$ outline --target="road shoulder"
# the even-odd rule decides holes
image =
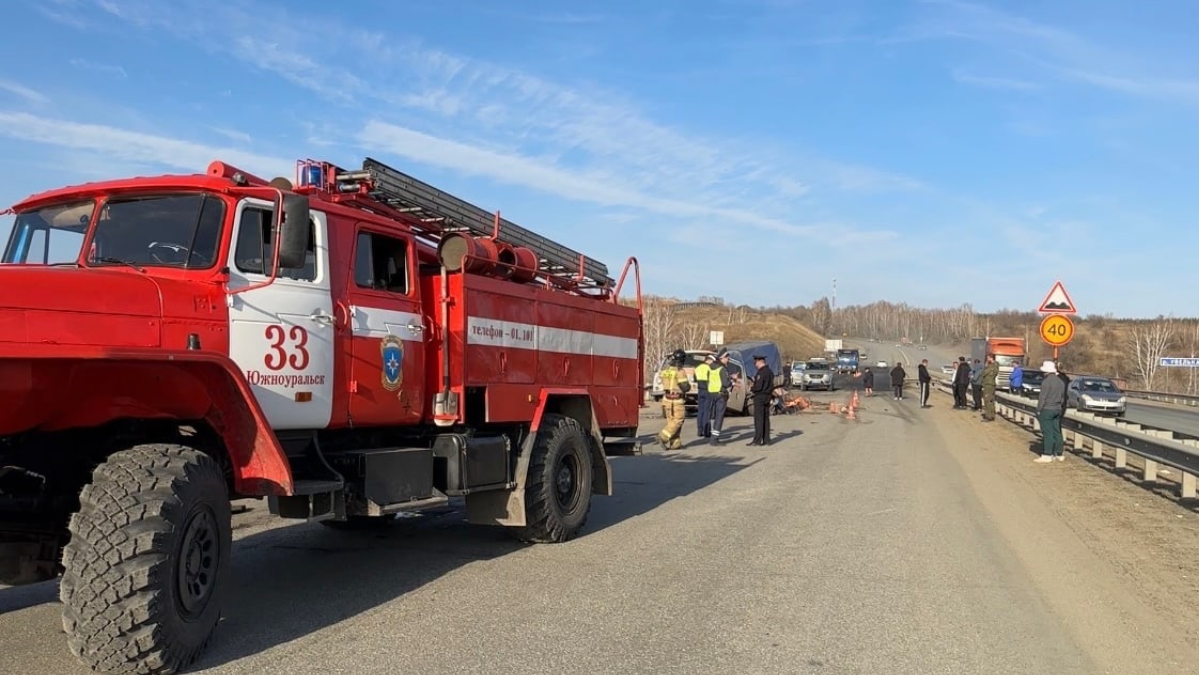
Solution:
[[[932,401],[938,405],[931,416],[999,531],[1024,564],[1030,578],[1075,637],[1109,673],[1185,672],[1199,664],[1199,527],[1199,519],[1193,511],[1124,480],[1070,453],[1065,462],[1043,465],[1033,464],[1032,434],[1001,420],[985,425],[976,413],[952,410],[950,396],[941,393]]]

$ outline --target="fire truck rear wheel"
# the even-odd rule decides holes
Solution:
[[[544,415],[531,457],[526,492],[526,526],[516,532],[522,540],[532,543],[555,543],[567,541],[576,535],[585,524],[591,504],[592,465],[589,439],[577,420],[560,415]]]
[[[92,481],[81,493],[81,509],[70,520],[71,539],[64,551],[64,574],[60,587],[64,627],[71,651],[91,669],[104,673],[147,675],[171,674],[191,664],[207,644],[219,619],[228,574],[231,543],[231,515],[225,478],[218,464],[207,455],[185,446],[149,443],[118,452],[94,470]]]

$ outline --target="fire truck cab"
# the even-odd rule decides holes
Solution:
[[[615,281],[603,264],[369,158],[358,171],[309,160],[298,162],[296,180],[260,178],[217,161],[203,174],[133,178],[59,189],[30,197],[14,207],[15,222],[0,265],[0,505],[0,584],[28,583],[60,575],[67,644],[85,664],[104,672],[172,673],[194,661],[219,621],[231,550],[231,498],[266,498],[273,513],[341,528],[376,527],[398,512],[426,509],[462,497],[470,521],[506,526],[527,542],[563,542],[582,530],[594,494],[612,494],[606,447],[635,442],[641,396],[643,346],[639,278],[634,258]],[[637,303],[619,301],[620,290],[630,269],[637,280]]]

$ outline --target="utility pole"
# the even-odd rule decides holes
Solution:
[[[832,278],[832,288],[831,309],[835,311],[836,309],[837,291],[836,282],[836,278]]]

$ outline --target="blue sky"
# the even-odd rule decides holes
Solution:
[[[629,254],[641,259],[647,292],[689,297],[709,294],[745,304],[808,304],[838,286],[838,305],[887,300],[923,306],[1034,309],[1059,277],[1083,313],[1196,315],[1191,289],[1199,241],[1194,194],[1199,143],[1199,14],[1189,2],[1132,3],[1101,0],[990,3],[887,0],[660,0],[636,2],[364,1],[351,3],[40,0],[7,4],[0,93],[0,202],[8,204],[43,189],[113,176],[201,171],[216,157],[263,175],[293,175],[295,159],[312,156],[353,168],[368,154],[602,260],[616,271]]]

